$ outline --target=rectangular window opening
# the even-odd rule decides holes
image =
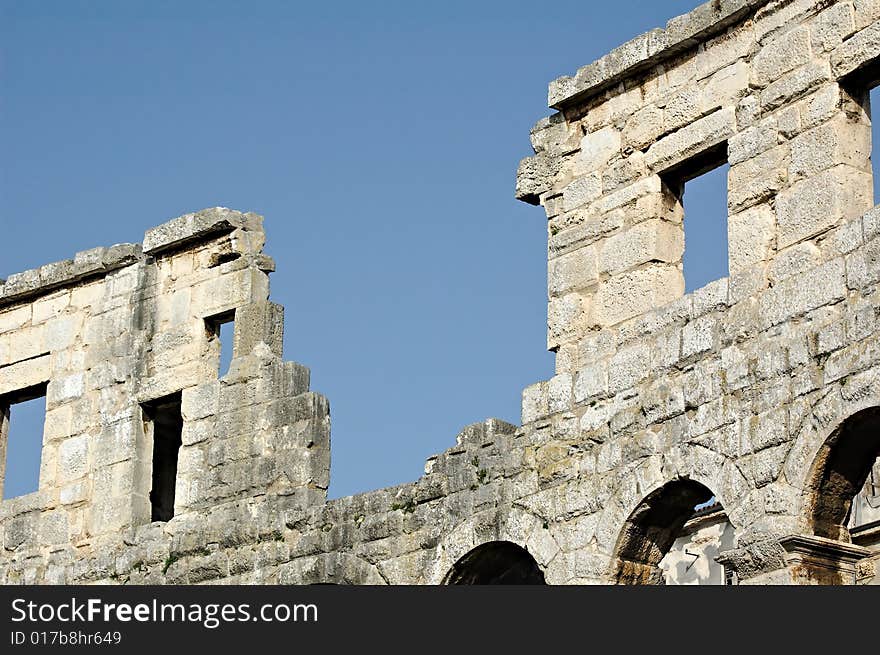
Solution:
[[[44,383],[0,397],[0,461],[3,467],[0,476],[4,500],[21,496],[38,491],[46,407],[46,396],[47,384]]]
[[[222,377],[227,374],[234,355],[234,332],[235,310],[206,319],[206,329],[208,333],[209,342],[213,342],[219,355],[218,366],[218,377]]]
[[[683,257],[683,272],[685,284],[685,293],[690,293],[711,282],[728,276],[728,180],[727,143],[724,142],[663,175],[665,183],[677,196],[683,207],[685,243]]]
[[[880,199],[880,189],[878,177],[878,157],[875,157],[874,146],[880,137],[880,121],[872,120],[872,108],[877,107],[880,102],[880,61],[874,61],[849,75],[839,81],[841,108],[846,116],[847,128],[853,130],[847,141],[846,151],[851,157],[845,161],[857,168],[864,170],[864,161],[860,158],[867,153],[868,167],[872,175],[872,206]],[[865,134],[856,128],[866,126],[868,128]],[[863,138],[870,139],[869,143],[860,143]],[[861,152],[861,147],[865,147],[868,153]]]
[[[177,393],[142,405],[144,419],[145,433],[152,438],[152,486],[149,494],[152,521],[169,521],[174,515],[175,491],[179,449],[181,445],[183,422],[181,410],[181,394]]]

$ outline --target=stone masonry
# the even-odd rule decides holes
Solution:
[[[264,253],[263,218],[218,207],[187,215],[148,231],[143,242],[90,250],[0,282],[0,456],[18,399],[46,394],[46,412],[38,492],[0,502],[0,583],[80,583],[417,584],[545,581],[550,584],[655,583],[683,558],[669,555],[692,535],[711,535],[712,564],[724,569],[703,577],[752,584],[880,584],[880,524],[877,461],[880,445],[880,210],[873,208],[869,90],[880,80],[880,0],[711,0],[550,85],[551,115],[531,130],[534,155],[519,164],[516,197],[543,206],[548,218],[548,347],[556,353],[556,376],[524,389],[521,427],[492,419],[463,428],[453,448],[428,460],[424,476],[412,483],[329,501],[330,416],[328,400],[309,390],[309,370],[282,359],[283,309],[269,301],[269,276],[276,264]],[[684,193],[691,178],[728,162],[729,276],[685,296],[682,266],[685,224]],[[233,360],[229,372],[219,376],[219,324],[234,320]],[[712,504],[711,524],[694,508]]]

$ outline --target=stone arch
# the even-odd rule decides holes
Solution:
[[[474,549],[485,543],[492,541],[509,541],[515,544],[525,544],[525,549],[530,551],[544,571],[548,573],[549,562],[528,545],[538,531],[542,531],[543,521],[521,507],[508,506],[470,515],[449,531],[444,533],[436,547],[433,561],[424,574],[424,584],[445,584],[446,577],[457,562]]]
[[[655,489],[643,498],[623,523],[614,549],[611,577],[618,584],[662,584],[663,578],[659,564],[674,543],[682,528],[695,511],[696,506],[707,501],[715,495],[707,486],[695,480],[683,477],[668,482]]]
[[[836,440],[839,429],[848,418],[880,406],[880,387],[877,383],[877,370],[870,370],[844,379],[844,384],[836,385],[815,402],[810,411],[801,421],[794,444],[787,457],[783,470],[787,481],[795,490],[795,505],[792,509],[795,525],[795,531],[804,534],[812,534],[812,505],[814,498],[813,492],[819,467],[826,449]]]
[[[470,551],[457,561],[443,579],[443,584],[448,585],[539,584],[546,584],[544,574],[534,557],[524,548],[512,542],[506,541],[492,541],[480,545]]]
[[[874,406],[856,412],[837,425],[819,448],[813,461],[804,491],[805,520],[810,534],[839,541],[850,542],[851,537],[847,527],[854,498],[864,486],[871,469],[880,453],[880,406]]]

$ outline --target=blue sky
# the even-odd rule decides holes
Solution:
[[[272,277],[272,298],[286,306],[285,356],[312,368],[312,387],[329,397],[332,414],[332,497],[416,479],[429,455],[450,447],[461,426],[495,416],[518,424],[521,389],[553,374],[553,358],[545,349],[546,293],[546,220],[542,209],[518,203],[513,196],[515,170],[521,157],[531,154],[528,135],[533,122],[546,115],[547,82],[597,58],[611,48],[696,6],[696,1],[417,2],[37,2],[0,0],[0,278],[99,245],[141,241],[144,230],[181,214],[218,204],[265,215],[268,249],[279,265]],[[16,460],[12,454],[6,486],[26,484],[27,471]],[[21,420],[18,437],[33,445],[39,426]],[[718,276],[708,269],[696,272],[708,280]]]

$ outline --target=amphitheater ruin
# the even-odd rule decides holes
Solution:
[[[712,0],[549,85],[550,116],[531,129],[532,155],[518,166],[516,197],[544,208],[548,221],[548,348],[556,354],[556,374],[523,390],[521,426],[492,419],[463,428],[452,448],[428,460],[424,475],[412,483],[329,501],[330,417],[328,400],[309,389],[309,369],[282,359],[283,309],[269,300],[269,276],[276,264],[264,253],[262,217],[218,207],[186,215],[147,231],[142,243],[98,248],[0,280],[0,484],[18,403],[43,396],[46,406],[38,490],[0,502],[0,583],[489,584],[880,584],[880,208],[873,208],[870,90],[880,82],[880,0]],[[693,180],[727,164],[728,275],[686,295],[682,267],[685,225],[702,217],[688,215],[685,191]],[[230,371],[219,375],[220,326],[234,324]]]

